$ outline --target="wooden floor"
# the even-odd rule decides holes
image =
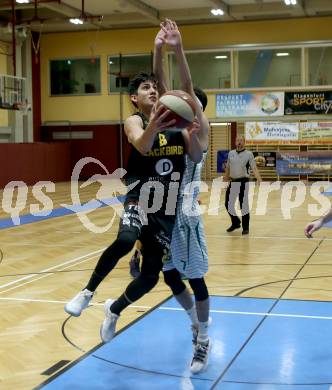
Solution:
[[[128,269],[129,256],[123,259],[100,287],[93,306],[84,312],[80,318],[69,318],[63,309],[64,303],[84,286],[101,253],[115,238],[117,222],[108,233],[95,234],[85,228],[76,215],[72,214],[1,230],[0,248],[3,256],[0,268],[0,389],[30,389],[47,379],[43,372],[61,360],[72,361],[79,358],[83,353],[100,343],[99,327],[103,317],[102,304],[106,298],[119,296],[129,282]],[[212,209],[212,215],[204,215],[209,254],[209,270],[207,281],[210,293],[215,295],[282,298],[332,301],[331,279],[332,275],[332,230],[323,228],[312,240],[304,238],[303,231],[305,223],[315,218],[308,214],[308,205],[318,203],[307,194],[303,204],[291,211],[291,219],[284,219],[281,209],[281,191],[272,192],[267,203],[268,209],[266,215],[256,215],[257,189],[253,203],[250,235],[242,237],[240,229],[228,235],[225,231],[229,224],[229,218],[223,206],[224,193],[220,194],[220,210]],[[118,323],[120,329],[171,294],[161,280],[157,287],[134,306],[124,311]],[[51,197],[56,208],[63,203],[70,203],[70,183],[59,183]],[[89,214],[89,218],[100,226],[107,225],[112,215],[111,208],[102,208]],[[83,201],[94,199],[98,188],[92,185],[84,189]],[[70,344],[63,335],[62,326],[66,320],[66,333],[74,345]],[[202,198],[204,205],[209,206],[209,193],[203,193]],[[37,203],[29,190],[28,203]],[[8,218],[8,214],[2,210],[0,218]],[[21,213],[29,213],[28,206]]]

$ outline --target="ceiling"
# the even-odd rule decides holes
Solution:
[[[188,24],[232,22],[237,21],[324,16],[332,15],[332,0],[297,0],[297,6],[286,6],[283,0],[30,0],[29,4],[15,4],[15,17],[18,25],[26,25],[36,31],[51,32],[99,29],[132,28],[158,26],[160,22],[166,18],[174,19],[179,25]],[[12,19],[12,0],[0,0],[0,28],[9,30],[8,25]],[[69,22],[69,18],[83,18],[86,22],[82,25],[75,25]],[[224,12],[224,16],[215,16],[210,13],[212,8],[221,8]]]

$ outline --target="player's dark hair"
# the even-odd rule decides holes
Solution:
[[[206,93],[200,88],[198,87],[194,87],[194,92],[197,97],[201,103],[204,111],[207,105],[208,100],[207,97]]]
[[[151,81],[155,83],[157,83],[157,81],[155,75],[152,73],[146,73],[142,72],[136,75],[130,80],[128,88],[129,95],[132,95],[137,94],[137,91],[140,85],[141,84],[147,81]]]

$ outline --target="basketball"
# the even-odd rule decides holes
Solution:
[[[187,127],[194,121],[195,115],[195,104],[193,98],[187,93],[183,91],[179,90],[171,90],[162,95],[159,100],[159,104],[164,105],[167,109],[171,111],[165,120],[169,121],[175,119],[176,121],[174,125],[167,130],[180,131]]]

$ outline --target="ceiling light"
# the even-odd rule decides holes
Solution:
[[[222,15],[224,15],[224,11],[221,9],[211,9],[211,13],[215,16]]]
[[[109,64],[113,64],[113,60],[112,62],[110,59]]]
[[[288,5],[296,5],[297,4],[297,0],[284,0],[285,4]]]
[[[225,122],[213,122],[209,124],[212,126],[226,126],[231,125],[231,123]]]
[[[22,4],[27,3],[31,2],[29,1],[31,0],[16,0],[16,3]]]
[[[289,56],[289,53],[287,52],[280,52],[276,53],[276,56],[280,57],[284,57]]]
[[[215,59],[226,59],[229,57],[226,55],[217,55],[216,54]]]
[[[82,24],[83,24],[83,20],[82,20],[78,18],[73,18],[69,19],[70,23],[77,24],[75,25]]]

